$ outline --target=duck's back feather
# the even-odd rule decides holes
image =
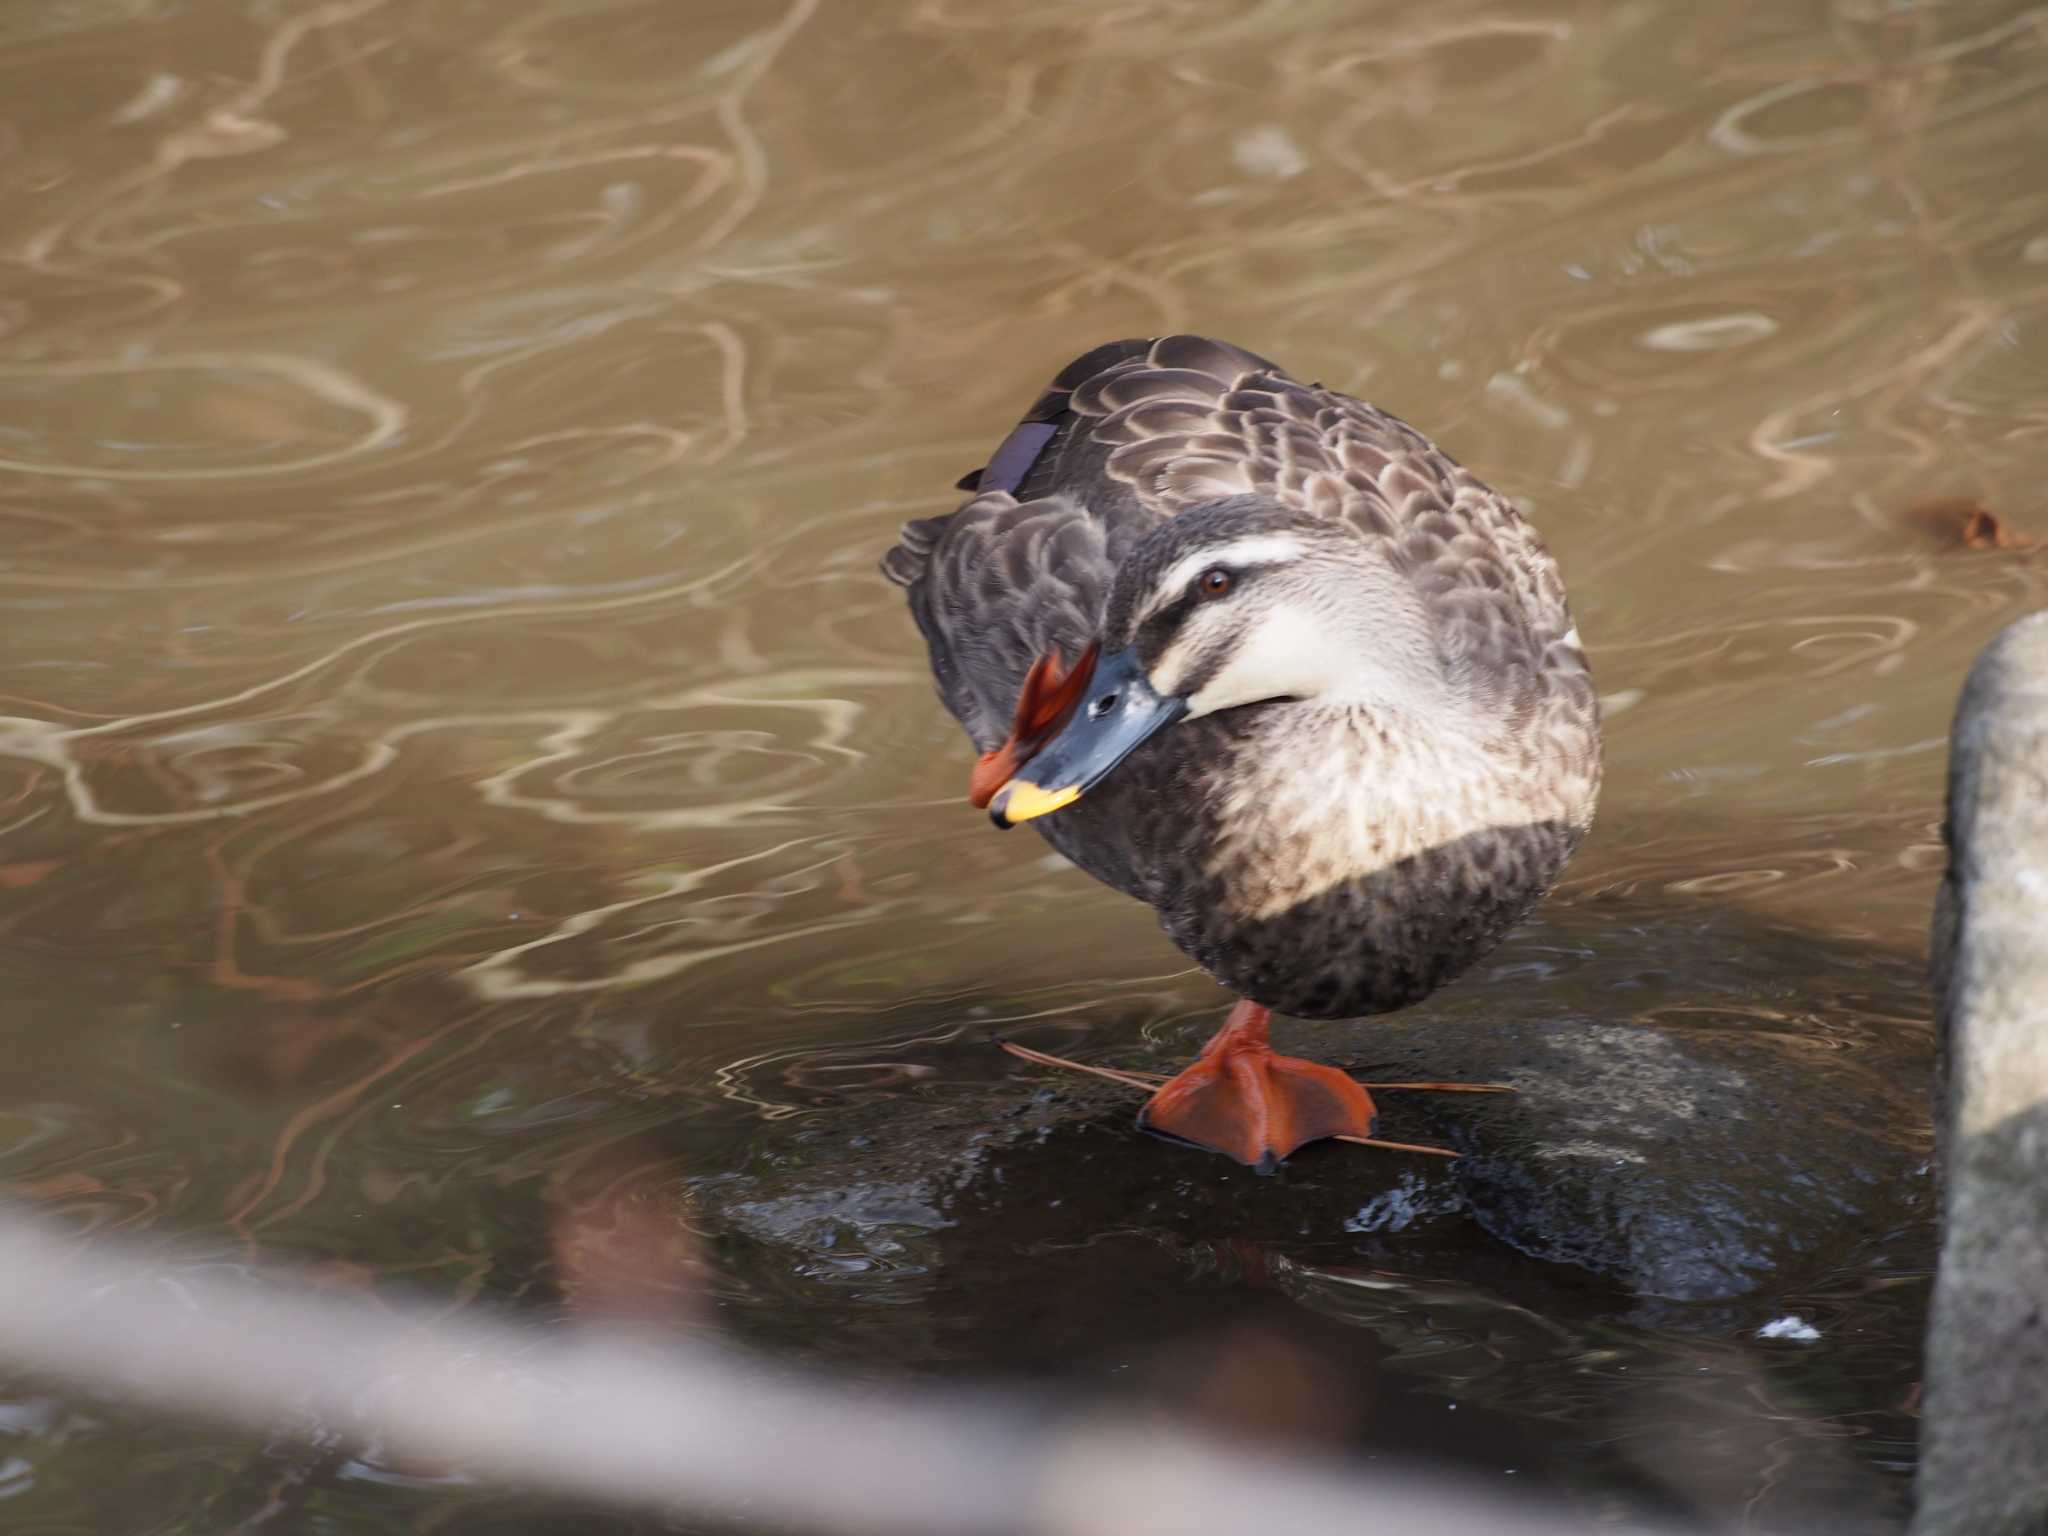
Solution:
[[[1209,338],[1184,335],[1108,342],[1063,368],[985,467],[961,481],[978,494],[953,515],[907,523],[882,569],[908,591],[945,703],[984,752],[1002,740],[1022,678],[1039,655],[1056,647],[1069,658],[1095,638],[1111,578],[1124,553],[1158,521],[1191,507],[1252,493],[1347,524],[1428,601],[1447,677],[1478,704],[1518,724],[1540,705],[1547,652],[1571,629],[1562,586],[1541,540],[1510,504],[1399,419],[1342,393],[1299,382],[1259,355]]]

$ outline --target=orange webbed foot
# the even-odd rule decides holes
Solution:
[[[1006,1053],[1032,1064],[1089,1074],[1146,1093],[1149,1097],[1139,1116],[1140,1127],[1225,1153],[1265,1174],[1275,1172],[1280,1161],[1309,1140],[1328,1138],[1386,1150],[1455,1159],[1460,1155],[1451,1148],[1382,1139],[1370,1135],[1377,1114],[1370,1089],[1468,1093],[1511,1093],[1512,1084],[1407,1081],[1361,1082],[1333,1067],[1273,1053],[1267,1042],[1268,1011],[1242,1001],[1196,1062],[1174,1078],[1108,1068],[1045,1053],[1006,1039],[996,1042]]]
[[[1377,1110],[1367,1090],[1339,1069],[1274,1052],[1266,1040],[1267,1010],[1243,1002],[1195,1062],[1157,1091],[1139,1114],[1142,1127],[1222,1152],[1262,1173],[1272,1173],[1283,1159],[1308,1142],[1333,1136],[1371,1141]]]

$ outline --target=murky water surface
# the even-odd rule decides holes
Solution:
[[[935,704],[915,633],[873,564],[901,518],[934,512],[1059,363],[1106,337],[1196,327],[1396,409],[1530,508],[1561,559],[1611,716],[1602,821],[1546,915],[1427,1010],[1461,1018],[1542,1006],[1618,1022],[1750,1024],[1925,1070],[1919,959],[1937,852],[1947,716],[1966,661],[1998,625],[2043,601],[2043,562],[1945,547],[1902,515],[1927,497],[1965,497],[2040,533],[2048,425],[2048,13],[2025,4],[1221,0],[664,3],[79,0],[9,7],[0,40],[0,1182],[73,1226],[327,1284],[514,1309],[544,1328],[620,1311],[874,1372],[1015,1372],[1241,1416],[1245,1382],[1317,1376],[1299,1432],[1552,1488],[1597,1515],[1670,1507],[1804,1529],[1897,1529],[1910,1470],[1931,1208],[1922,1186],[1819,1272],[1728,1307],[1643,1309],[1468,1231],[1419,1268],[1385,1219],[1257,1241],[1186,1215],[1230,1170],[1129,1136],[1119,1109],[1088,1142],[1141,1192],[1110,1202],[1061,1155],[1004,1157],[1031,1221],[862,1179],[839,1206],[775,1200],[775,1172],[874,1144],[907,1105],[1024,1106],[1049,1085],[986,1048],[995,1027],[1104,1060],[1156,1064],[1193,1047],[1223,1007],[1139,910],[964,806],[969,748]],[[542,1529],[532,1503],[370,1458],[266,1447],[21,1381],[0,1409],[0,1518],[20,1531]],[[1401,1170],[1323,1158],[1313,1179],[1356,1178],[1362,1210]],[[1753,1338],[1788,1310],[1822,1327],[1809,1346]]]

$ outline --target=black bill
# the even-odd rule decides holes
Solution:
[[[996,793],[990,805],[991,818],[999,828],[1047,814],[1073,802],[1097,784],[1145,740],[1186,713],[1186,700],[1159,696],[1148,681],[1132,647],[1098,661],[1085,697],[1064,726]]]

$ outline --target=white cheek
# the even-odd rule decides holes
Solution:
[[[1283,608],[1266,616],[1238,645],[1222,669],[1190,698],[1190,718],[1242,704],[1283,697],[1301,699],[1346,695],[1363,681],[1368,665],[1355,633],[1306,608]]]

